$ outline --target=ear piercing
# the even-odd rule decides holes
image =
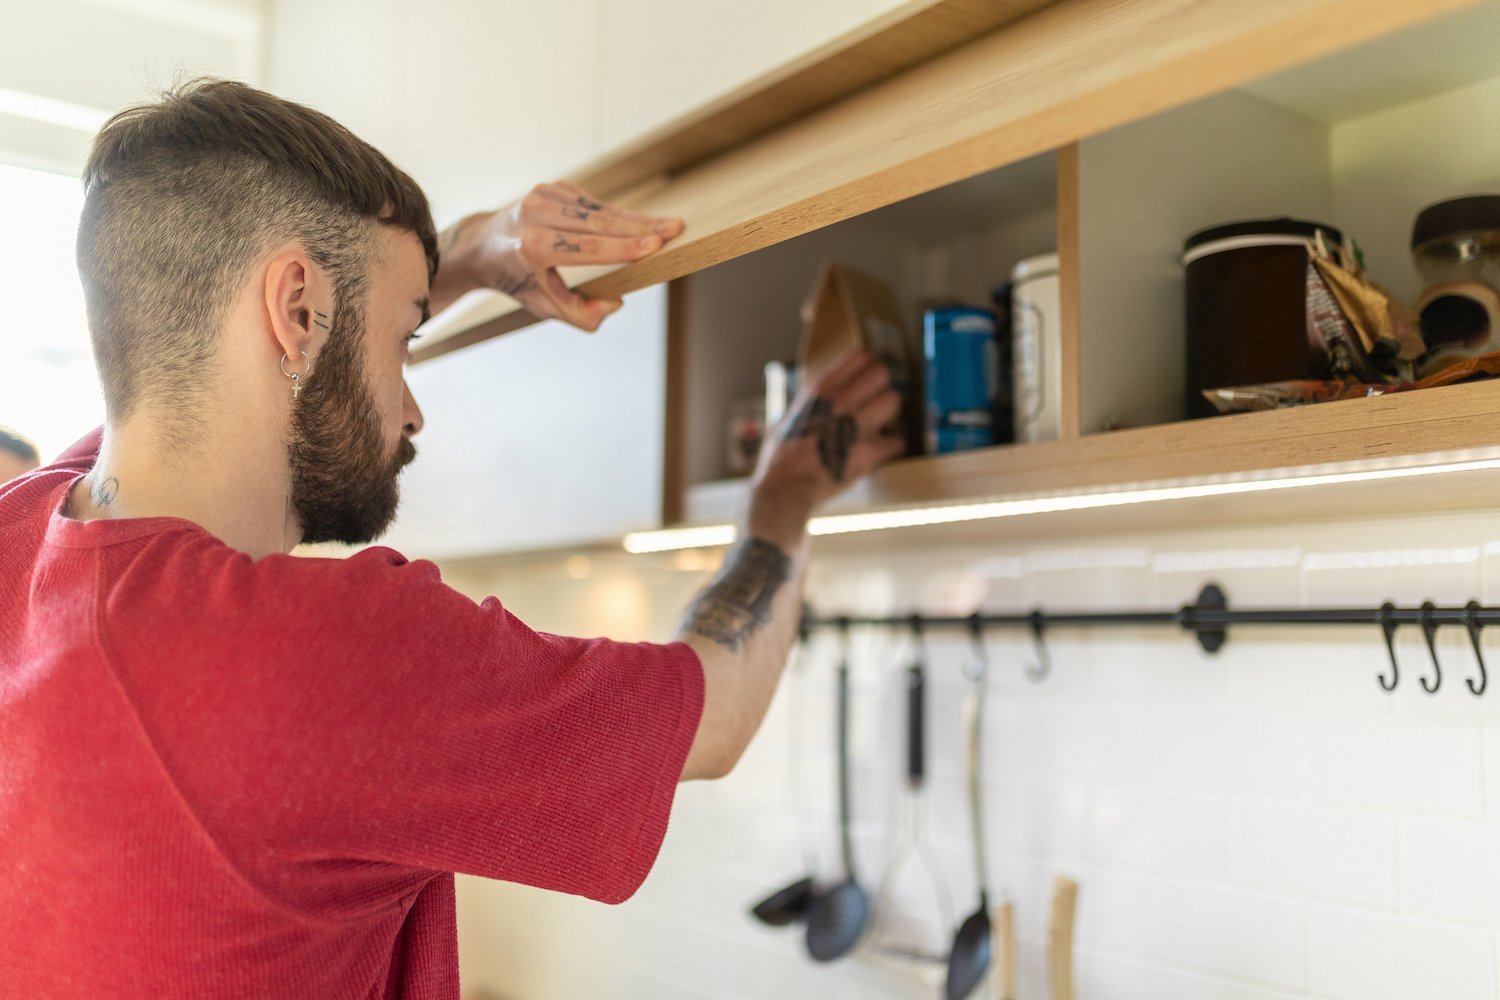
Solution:
[[[298,372],[288,371],[287,366],[290,357],[284,353],[279,363],[282,373],[292,381],[292,394],[294,401],[299,397],[302,381],[310,375],[312,370],[312,363],[305,351],[299,351],[300,359],[303,363],[303,369]]]

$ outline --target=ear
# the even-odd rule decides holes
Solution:
[[[268,264],[264,279],[264,300],[274,349],[288,358],[288,367],[294,371],[314,362],[329,333],[333,308],[332,288],[325,273],[299,248],[290,248],[273,257]],[[307,362],[302,361],[302,354],[307,354]]]

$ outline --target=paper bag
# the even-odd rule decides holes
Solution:
[[[883,360],[891,372],[893,386],[902,396],[902,410],[889,429],[907,441],[907,454],[922,453],[922,401],[919,396],[921,381],[916,363],[916,354],[903,331],[898,303],[890,287],[878,279],[830,261],[823,266],[802,308],[803,334],[798,358],[806,385],[815,380],[852,348],[862,347]]]

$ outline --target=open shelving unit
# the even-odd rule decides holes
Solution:
[[[1379,490],[1392,510],[1481,503],[1500,474],[1483,466],[1500,455],[1500,384],[1474,384],[1296,409],[1184,421],[1181,241],[1193,231],[1237,219],[1291,215],[1332,223],[1364,244],[1375,278],[1409,300],[1417,292],[1404,241],[1414,213],[1429,201],[1476,192],[1499,176],[1467,128],[1441,126],[1471,107],[1500,111],[1500,4],[1492,0],[1271,0],[1253,5],[1219,0],[1067,0],[1057,3],[911,3],[875,25],[713,105],[581,173],[582,182],[634,209],[686,217],[688,232],[660,254],[628,267],[567,275],[588,292],[613,295],[669,281],[663,524],[723,522],[742,510],[744,484],[725,480],[722,456],[729,405],[760,393],[764,362],[795,356],[800,305],[822,260],[835,259],[882,278],[896,289],[914,339],[923,300],[964,300],[983,306],[1017,260],[1054,249],[1061,254],[1064,362],[1060,440],[903,460],[886,467],[837,504],[842,511],[1195,484],[1472,464],[1466,489],[1427,505],[1416,488]],[[496,298],[453,315],[419,355],[427,358],[520,327],[530,318]],[[1293,514],[1337,513],[1349,509],[1348,490],[1301,490]],[[896,55],[884,47],[926,24],[948,26]],[[953,17],[986,33],[960,42]],[[1213,517],[1237,517],[1233,505],[1218,504]]]

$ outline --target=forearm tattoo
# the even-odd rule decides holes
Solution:
[[[696,634],[711,640],[736,653],[751,633],[770,622],[774,597],[791,575],[792,559],[776,545],[757,538],[749,537],[741,540],[728,552],[722,573],[688,608],[680,629],[681,634]]]
[[[507,277],[502,278],[493,288],[498,291],[515,298],[531,291],[536,287],[536,279],[534,274],[529,273],[519,279]]]
[[[822,397],[815,397],[795,416],[787,432],[788,438],[816,437],[819,457],[825,469],[836,482],[844,481],[851,450],[858,439],[858,424],[851,415],[835,416],[832,401]]]

